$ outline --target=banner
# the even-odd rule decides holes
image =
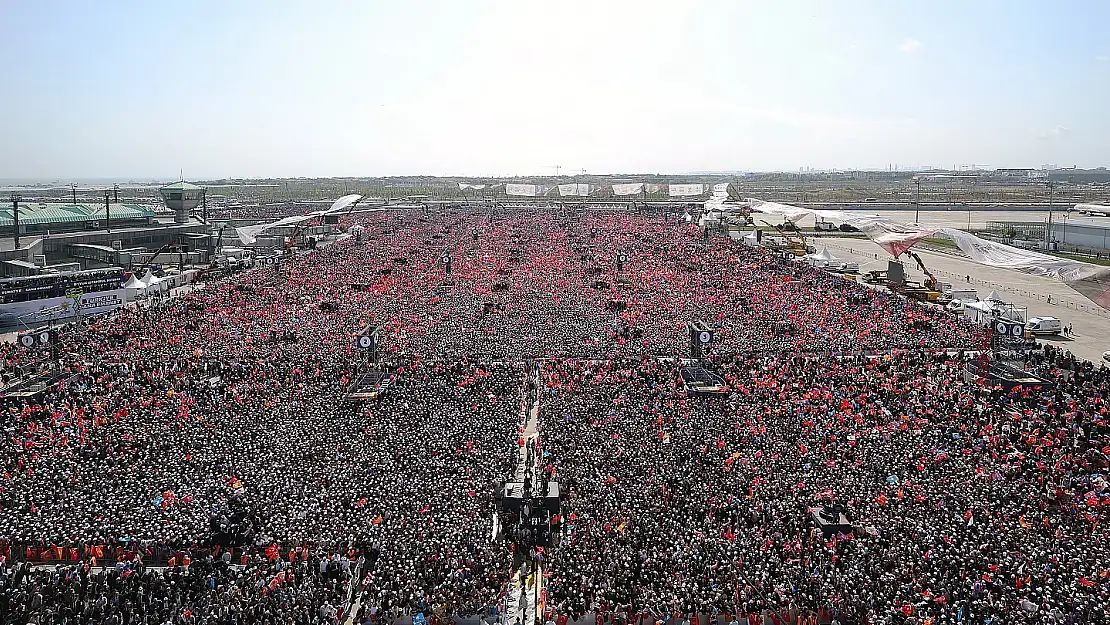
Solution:
[[[589,184],[581,183],[573,184],[562,184],[558,185],[559,195],[564,197],[569,196],[589,196]]]
[[[679,197],[701,195],[704,191],[704,185],[700,184],[671,184],[669,187],[669,196],[674,197]]]
[[[646,192],[650,194],[658,193],[664,190],[666,185],[657,183],[646,184]]]
[[[625,196],[640,193],[644,186],[644,183],[626,183],[624,184],[613,184],[612,187],[613,194],[617,196]]]
[[[722,195],[727,196],[730,183],[717,183],[719,184],[714,184],[712,190],[714,195]]]
[[[460,182],[458,185],[460,190],[468,190],[466,189],[480,190],[485,189],[487,185],[483,184],[476,184],[464,183]]]
[[[127,290],[120,288],[107,291],[84,293],[76,293],[70,297],[58,297],[11,303],[0,306],[0,325],[31,324],[59,320],[79,315],[93,315],[119,308],[127,302]]]
[[[515,196],[535,197],[537,195],[538,189],[536,185],[526,184],[505,184],[506,195]]]

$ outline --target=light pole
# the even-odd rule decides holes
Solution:
[[[1050,178],[1047,183],[1046,182],[1049,192],[1049,209],[1045,241],[1046,249],[1052,250],[1053,232],[1052,234],[1053,227],[1054,193],[1054,183]]]
[[[77,202],[76,196],[77,188],[77,183],[73,183],[71,184],[72,196],[72,202],[75,206]]]
[[[109,233],[111,229],[110,222],[110,214],[111,192],[108,190],[104,190],[104,197],[106,213],[105,220],[105,228]]]
[[[916,176],[913,179],[916,187],[915,204],[915,224],[919,223],[920,203],[920,178]]]
[[[21,193],[13,192],[10,194],[10,198],[13,208],[14,243],[15,248],[17,252],[20,248],[19,231],[19,203],[22,199]]]

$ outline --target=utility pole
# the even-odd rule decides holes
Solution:
[[[914,181],[916,187],[915,206],[915,224],[919,223],[920,203],[920,178],[915,176]]]
[[[19,229],[19,203],[22,199],[21,194],[12,191],[10,197],[13,207],[14,242],[14,245],[17,252],[20,248]]]
[[[1046,249],[1051,250],[1053,241],[1053,221],[1054,199],[1054,183],[1050,177],[1047,183],[1049,194],[1049,209],[1045,241],[1046,245]]]
[[[76,194],[77,188],[77,183],[73,183],[71,184],[72,194],[72,202],[75,206],[77,202]]]
[[[111,194],[109,190],[105,190],[104,195],[106,213],[105,222],[105,227],[108,232],[112,231],[111,230],[110,221],[110,212]]]

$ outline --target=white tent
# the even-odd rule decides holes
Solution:
[[[143,277],[139,280],[143,286],[148,288],[156,284],[156,279],[149,267]]]
[[[991,302],[1004,302],[1004,299],[997,291],[993,290],[985,297],[984,301]]]
[[[805,255],[803,258],[810,264],[817,267],[825,267],[829,265],[833,262],[839,260],[829,252],[828,248],[824,247],[819,253],[809,254]]]
[[[136,278],[135,274],[132,274],[126,282],[122,286],[122,288],[131,290],[138,289],[140,290],[145,288],[146,286],[140,279]]]
[[[814,259],[827,261],[838,260],[838,259],[830,253],[827,247],[825,247],[817,254],[813,255]]]
[[[133,273],[128,280],[122,286],[126,293],[127,300],[133,299],[145,293],[148,287]]]

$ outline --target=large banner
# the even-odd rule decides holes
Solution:
[[[674,197],[679,197],[701,195],[704,191],[704,185],[700,184],[671,184],[669,187],[669,196]]]
[[[625,196],[640,193],[644,185],[643,183],[627,183],[625,184],[613,184],[612,186],[613,194],[617,196]]]
[[[558,185],[559,195],[564,197],[569,196],[589,196],[589,184],[581,183],[575,184],[562,184]]]
[[[515,196],[535,197],[537,195],[538,189],[536,185],[526,184],[505,184],[506,195]]]
[[[658,193],[664,190],[666,185],[657,183],[650,183],[646,185],[646,192],[650,194]]]
[[[127,300],[127,291],[123,288],[76,295],[72,297],[58,297],[0,305],[0,325],[8,326],[22,323],[29,326],[33,324],[64,319],[80,315],[93,315],[109,311],[123,306]]]
[[[712,190],[714,195],[720,195],[727,196],[728,193],[729,183],[717,183],[719,184],[714,184]]]

